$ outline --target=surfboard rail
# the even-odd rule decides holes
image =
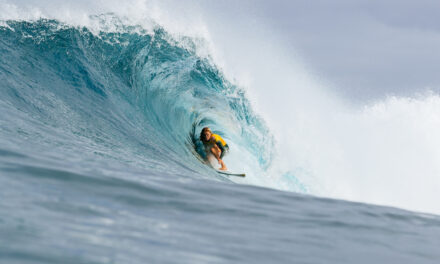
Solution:
[[[233,176],[244,177],[247,175],[244,173],[234,173],[227,171],[215,170],[219,173],[224,175]]]

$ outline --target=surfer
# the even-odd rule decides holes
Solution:
[[[222,159],[226,154],[229,150],[229,148],[227,144],[219,135],[212,133],[212,132],[209,127],[204,127],[201,132],[200,135],[200,139],[203,143],[205,147],[206,152],[210,151],[218,161],[218,162],[221,166],[220,170],[227,170],[227,168],[225,164]]]

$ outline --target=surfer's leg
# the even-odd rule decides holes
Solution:
[[[212,154],[217,158],[218,162],[221,166],[220,170],[227,170],[227,167],[226,166],[220,157],[222,153],[222,152],[218,146],[216,145],[214,145],[211,149]]]
[[[218,170],[227,170],[227,168],[224,162],[223,162],[220,158],[219,163],[221,166],[222,167]]]
[[[212,154],[216,157],[217,160],[219,160],[221,155],[221,152],[220,147],[219,149],[217,145],[215,145],[210,149]]]

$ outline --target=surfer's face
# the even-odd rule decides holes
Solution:
[[[211,131],[205,131],[204,134],[205,140],[209,140],[210,139],[212,134]]]

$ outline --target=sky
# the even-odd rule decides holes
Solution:
[[[315,75],[329,83],[336,92],[343,96],[356,100],[373,100],[389,95],[410,96],[430,90],[436,92],[440,91],[440,34],[440,1],[423,0],[419,1],[395,0],[382,1],[320,0],[309,1],[301,0],[286,0],[264,1],[241,1],[239,6],[231,1],[221,1],[216,8],[231,16],[252,17],[273,30],[295,53],[299,54],[309,70]],[[231,10],[227,6],[233,6],[235,10]]]

